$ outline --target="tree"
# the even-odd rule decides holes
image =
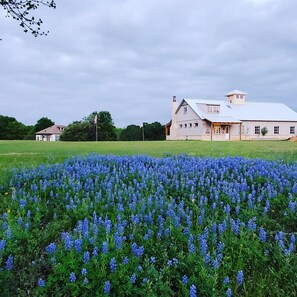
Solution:
[[[93,128],[91,124],[87,121],[75,121],[69,125],[65,128],[63,133],[60,137],[61,142],[62,141],[86,141],[95,140],[93,139],[92,138],[93,134],[92,132]]]
[[[27,135],[29,134],[29,130],[30,128],[19,122],[13,117],[4,116],[0,115],[0,128],[1,126],[0,133],[0,139],[3,140],[19,140],[26,139]]]
[[[43,117],[39,119],[35,125],[33,131],[35,133],[52,126],[55,124],[52,120],[46,117]]]
[[[113,141],[117,139],[116,129],[113,123],[113,121],[110,112],[106,111],[100,111],[98,114],[98,126],[97,124],[98,132],[98,140],[105,141]]]
[[[158,122],[154,122],[150,124],[148,123],[144,123],[143,126],[144,132],[143,130],[145,140],[165,140],[166,137],[165,132],[165,126]]]
[[[96,137],[96,133],[94,121],[96,114],[97,116],[98,140],[102,140],[106,141],[111,140],[117,140],[116,128],[114,127],[111,115],[108,111],[102,111],[98,113],[94,112],[88,116],[84,118],[80,121],[76,121],[66,127],[63,133],[60,138],[61,141],[95,141]]]
[[[268,132],[268,131],[267,127],[263,127],[261,130],[262,137],[263,136],[265,136]]]
[[[123,129],[120,135],[120,140],[125,141],[138,141],[142,140],[142,132],[141,127],[133,124],[132,125],[128,125],[125,129]]]
[[[36,37],[40,35],[48,35],[48,30],[47,32],[41,31],[41,26],[43,22],[40,18],[36,19],[32,14],[32,10],[33,11],[37,9],[42,5],[51,8],[57,8],[54,0],[47,1],[43,0],[0,0],[0,5],[6,10],[7,16],[12,18],[19,22],[20,26],[23,28],[24,32],[30,32]]]

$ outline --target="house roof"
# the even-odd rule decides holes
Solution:
[[[286,105],[282,103],[253,102],[246,102],[243,104],[234,104],[227,101],[214,100],[192,99],[183,99],[193,110],[201,119],[207,119],[211,121],[217,120],[221,119],[221,122],[226,122],[226,116],[231,122],[250,121],[297,121],[297,113]],[[208,104],[220,105],[220,114],[213,114],[207,113],[203,107]]]
[[[226,94],[225,96],[230,96],[235,94],[242,95],[246,95],[248,94],[239,90],[236,89]]]
[[[54,134],[61,135],[63,133],[64,129],[67,126],[61,125],[54,125],[52,126],[42,130],[35,133],[37,135],[50,135]]]

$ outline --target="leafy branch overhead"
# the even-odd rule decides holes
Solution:
[[[41,26],[43,22],[40,18],[35,18],[32,14],[33,11],[37,9],[42,5],[51,8],[56,8],[56,4],[54,0],[49,1],[39,0],[0,0],[0,5],[5,9],[7,13],[7,17],[11,17],[19,22],[20,26],[23,28],[24,32],[30,32],[36,37],[40,35],[46,35],[49,33],[41,30]]]

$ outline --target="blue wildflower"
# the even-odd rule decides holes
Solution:
[[[244,275],[242,270],[239,270],[237,274],[237,281],[238,285],[242,285],[244,280]]]
[[[76,276],[74,272],[71,272],[69,278],[70,282],[72,283],[76,282]]]
[[[46,252],[49,254],[53,254],[55,252],[56,248],[56,244],[54,243],[50,243],[46,248]]]
[[[108,252],[108,244],[105,240],[105,242],[103,242],[102,247],[102,252],[103,254],[107,254]]]
[[[105,281],[104,286],[104,294],[109,294],[110,292],[111,286],[110,281]]]
[[[81,272],[82,275],[85,276],[87,275],[87,271],[86,268],[83,268]]]
[[[89,264],[88,263],[90,259],[90,254],[87,250],[86,253],[85,251],[83,257],[83,261],[85,264]]]
[[[113,257],[110,261],[110,268],[112,272],[115,272],[117,268],[116,259]]]
[[[188,278],[187,275],[183,275],[182,278],[182,282],[185,286],[188,282]]]
[[[226,292],[226,296],[228,297],[232,297],[232,289],[230,288],[228,288]]]
[[[130,283],[133,284],[136,282],[136,274],[135,273],[131,275],[133,276],[130,277]]]
[[[190,288],[190,297],[196,297],[197,295],[197,290],[195,285],[193,283]]]
[[[45,285],[45,280],[44,280],[41,278],[39,278],[38,281],[38,287],[44,287]]]

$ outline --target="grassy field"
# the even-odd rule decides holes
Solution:
[[[226,142],[177,141],[136,142],[47,142],[25,141],[0,141],[0,174],[12,168],[29,167],[41,164],[49,164],[62,162],[67,158],[77,155],[84,155],[92,153],[120,155],[148,155],[158,157],[163,157],[164,155],[187,154],[197,156],[209,156],[213,157],[234,156],[241,156],[251,158],[260,158],[272,160],[283,160],[287,162],[297,162],[297,143],[284,141]]]

